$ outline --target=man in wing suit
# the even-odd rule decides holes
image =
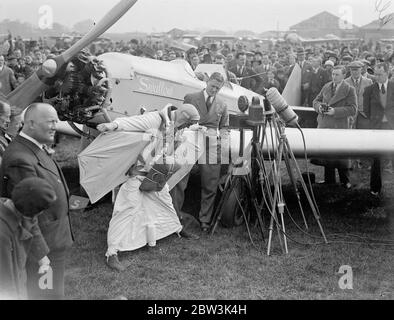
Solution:
[[[217,96],[224,83],[224,77],[219,73],[213,73],[207,83],[207,88],[202,91],[186,95],[184,102],[186,104],[191,104],[196,107],[200,115],[200,125],[207,127],[206,140],[208,140],[207,147],[209,147],[208,153],[208,162],[205,155],[199,161],[199,165],[201,180],[201,208],[199,214],[199,218],[201,226],[203,232],[207,232],[211,221],[214,207],[214,203],[220,178],[221,166],[218,154],[218,148],[221,144],[222,148],[228,142],[229,132],[229,117],[227,107]],[[179,216],[181,216],[181,211],[184,201],[184,194],[189,178],[189,174],[175,186],[171,193],[174,206]]]
[[[230,72],[234,73],[239,80],[241,86],[249,90],[256,92],[260,89],[262,82],[261,77],[257,75],[255,71],[251,68],[245,65],[247,60],[245,52],[238,52],[236,55],[236,65],[229,69]]]
[[[349,129],[349,124],[348,117],[355,116],[357,111],[356,96],[355,89],[348,84],[344,80],[346,72],[345,68],[341,66],[336,66],[332,71],[333,81],[326,84],[313,102],[313,106],[318,115],[318,128],[329,129]],[[331,184],[335,183],[335,169],[337,167],[341,184],[347,189],[351,189],[350,178],[350,160],[325,160],[325,183]],[[324,109],[324,105],[328,106],[328,109]]]
[[[39,285],[42,275],[38,274],[39,267],[37,263],[30,260],[27,263],[27,291],[29,299],[62,299],[64,295],[64,276],[66,251],[71,247],[73,240],[69,215],[69,193],[66,181],[57,163],[51,158],[49,149],[45,144],[53,144],[58,120],[57,112],[51,105],[40,103],[34,103],[27,108],[25,115],[24,126],[21,133],[10,143],[4,154],[1,169],[0,189],[3,197],[10,198],[14,188],[21,180],[32,177],[42,178],[48,182],[56,193],[57,199],[53,206],[43,212],[38,218],[39,226],[50,251],[47,257],[51,260],[53,286],[46,288]]]
[[[370,122],[370,129],[385,130],[394,130],[394,82],[388,80],[389,66],[387,63],[380,63],[376,65],[374,74],[375,74],[376,83],[369,86],[365,89],[363,97],[364,111]],[[372,195],[378,196],[381,191],[382,186],[381,171],[381,160],[379,157],[375,157],[371,167],[370,186]],[[392,165],[394,165],[393,160],[392,161]]]

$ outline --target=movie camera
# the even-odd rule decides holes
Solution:
[[[235,196],[248,230],[250,239],[253,243],[248,223],[254,219],[258,225],[264,241],[265,224],[264,226],[263,212],[268,212],[270,216],[270,221],[268,229],[268,236],[267,255],[270,255],[274,225],[276,225],[279,241],[283,252],[288,253],[287,240],[288,236],[286,232],[284,216],[286,205],[282,190],[282,165],[284,164],[290,179],[292,186],[297,197],[299,207],[306,229],[308,228],[301,199],[300,189],[297,182],[298,177],[311,210],[316,220],[325,242],[327,242],[320,220],[320,216],[314,199],[311,182],[308,174],[309,184],[308,188],[288,141],[285,132],[285,126],[295,126],[303,133],[298,124],[298,116],[285,101],[276,88],[270,88],[263,93],[263,103],[258,96],[254,96],[250,104],[246,96],[241,96],[238,101],[238,107],[241,113],[230,115],[230,128],[240,130],[240,158],[234,165],[232,172],[227,178],[221,199],[213,217],[211,228],[211,234],[213,234],[224,213],[222,209],[231,196]],[[246,130],[253,130],[253,136],[251,142],[251,154],[249,158],[243,154]],[[239,185],[243,185],[242,195],[246,197],[246,205],[240,201]]]

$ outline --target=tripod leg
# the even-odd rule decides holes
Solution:
[[[227,181],[223,191],[223,195],[213,216],[213,218],[211,224],[211,230],[210,234],[213,235],[221,219],[223,213],[222,212],[222,208],[225,201],[231,193],[234,188],[234,183],[232,177],[230,177],[228,183]]]
[[[251,179],[249,175],[244,177],[247,185],[250,192],[250,204],[253,205],[256,212],[257,217],[260,228],[261,233],[263,238],[263,241],[265,241],[264,234],[264,225],[261,214],[261,207],[258,205],[254,189],[253,190]]]
[[[303,209],[301,202],[301,199],[299,190],[295,181],[295,179],[290,163],[289,156],[287,153],[285,156],[285,161],[288,173],[295,193],[297,198],[297,200],[299,207],[305,226],[306,230],[308,230],[308,226]]]
[[[326,244],[328,243],[323,229],[320,222],[320,218],[316,210],[316,208],[313,202],[305,182],[302,177],[302,174],[297,164],[296,166],[296,170],[300,178],[301,183],[309,203],[318,225],[321,233],[323,237]],[[286,147],[293,161],[296,163],[296,160],[294,154],[291,149],[288,141],[286,138]]]
[[[278,161],[278,165],[276,165],[275,160],[274,158],[274,162],[275,172],[274,179],[275,187],[274,192],[274,196],[272,204],[271,217],[269,231],[269,237],[268,242],[267,255],[270,255],[272,239],[273,226],[274,220],[275,220],[277,228],[279,235],[279,239],[282,247],[282,244],[280,234],[279,225],[276,212],[276,207],[280,191],[280,166],[283,149],[283,143],[279,143]]]

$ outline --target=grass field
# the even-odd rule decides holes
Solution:
[[[340,187],[315,186],[314,190],[321,214],[323,227],[330,244],[324,244],[312,214],[307,210],[306,215],[310,228],[307,235],[297,228],[289,216],[285,217],[287,233],[298,243],[288,240],[289,255],[282,254],[276,231],[273,240],[274,253],[268,257],[265,253],[267,245],[257,227],[252,227],[251,234],[256,247],[251,244],[245,225],[232,229],[218,228],[213,236],[204,235],[198,240],[184,240],[174,235],[160,241],[155,249],[146,247],[134,252],[122,253],[119,259],[129,267],[122,273],[113,272],[105,265],[106,234],[112,211],[111,203],[106,201],[86,212],[72,212],[72,222],[76,239],[68,260],[66,276],[66,296],[70,299],[111,299],[121,295],[130,299],[189,299],[357,299],[394,299],[394,184],[394,175],[385,175],[385,196],[378,201],[370,196],[368,187],[369,171],[356,169],[352,173],[353,190],[346,191]],[[78,149],[78,140],[62,139],[56,155],[61,164],[73,191],[78,192],[78,172],[75,156]],[[185,211],[191,214],[187,220],[187,229],[200,235],[197,223],[192,216],[198,213],[198,180],[194,176],[187,191]],[[353,289],[341,290],[338,283],[341,276],[338,272],[342,265],[350,265],[353,272]],[[302,220],[291,188],[286,187],[284,191],[289,209],[296,222],[302,227]],[[322,179],[323,171],[321,167],[310,166],[318,181]],[[265,229],[265,241],[268,234]],[[269,224],[266,216],[265,225]]]

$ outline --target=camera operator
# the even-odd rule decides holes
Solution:
[[[355,89],[346,82],[344,81],[346,73],[346,69],[342,66],[336,66],[333,68],[332,75],[333,81],[326,84],[313,102],[313,106],[318,115],[318,128],[331,129],[349,129],[349,123],[348,118],[356,116],[357,110],[357,99]],[[351,165],[349,160],[333,160],[324,160],[325,172],[325,178],[324,183],[329,184],[335,184],[335,169],[337,167],[341,184],[347,189],[351,189],[350,176],[350,171]]]

